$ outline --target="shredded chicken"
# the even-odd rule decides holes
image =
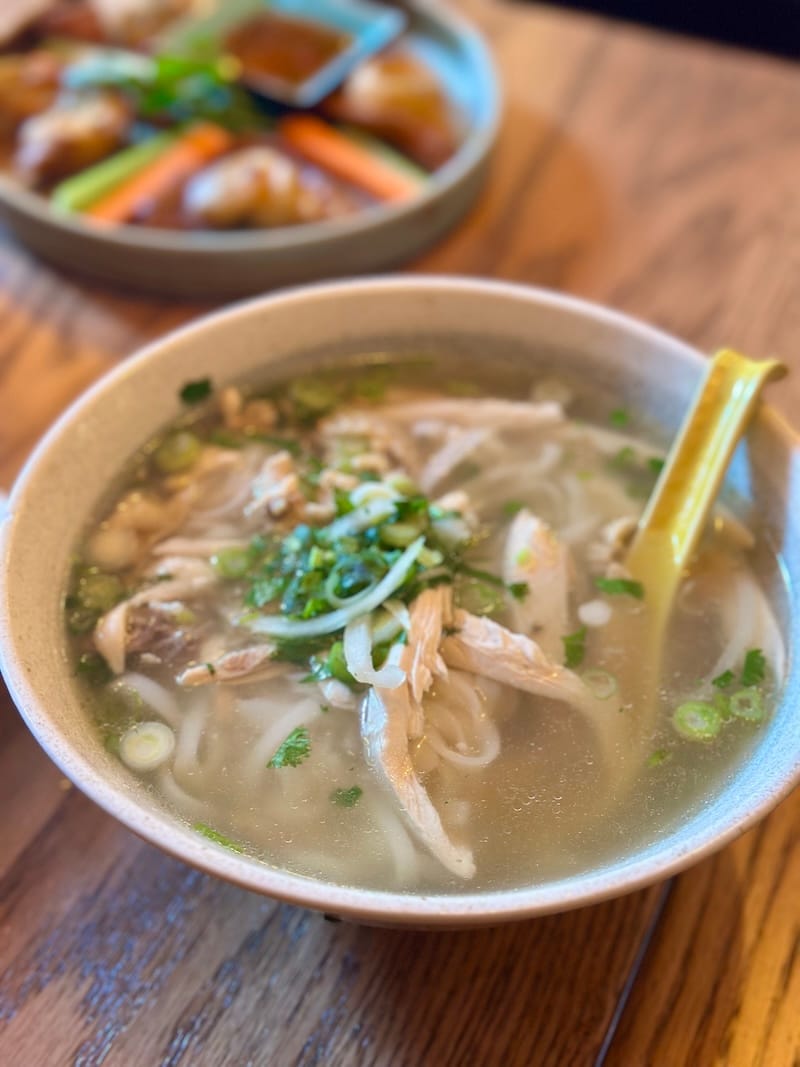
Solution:
[[[465,879],[471,878],[475,872],[475,864],[470,850],[451,841],[427,792],[416,776],[409,752],[409,724],[412,713],[411,693],[407,684],[396,689],[386,690],[371,688],[362,702],[361,717],[361,730],[367,762],[377,777],[396,800],[407,823],[420,842],[451,872]],[[403,660],[411,654],[407,646],[395,646],[402,649],[399,658],[400,666],[409,667]]]
[[[456,608],[453,619],[454,633],[446,636],[442,644],[442,654],[448,666],[476,673],[537,695],[563,701],[578,706],[584,706],[590,694],[579,677],[571,671],[549,659],[537,643],[525,635],[513,632],[485,616],[477,616]]]
[[[547,655],[557,663],[562,657],[562,639],[567,632],[569,575],[570,565],[568,550],[558,541],[550,527],[527,509],[523,509],[514,518],[509,529],[504,556],[503,577],[507,584],[524,583],[529,591],[520,600],[514,599],[508,613],[513,630],[528,635],[534,635],[538,644]]]
[[[176,680],[182,687],[193,687],[211,684],[231,683],[236,684],[276,677],[286,673],[291,669],[291,664],[274,661],[275,647],[272,643],[262,643],[228,652],[208,663],[192,665],[182,672]]]
[[[299,479],[289,452],[281,451],[267,458],[252,483],[251,492],[251,499],[244,509],[245,516],[261,514],[270,519],[279,519],[286,515],[294,506],[304,502]]]
[[[476,428],[458,432],[449,437],[445,444],[426,462],[419,475],[420,488],[429,495],[463,462],[476,452],[490,436],[490,431],[484,428]]]
[[[409,734],[412,739],[420,738],[424,731],[424,714],[421,701],[425,693],[432,685],[434,676],[446,678],[447,668],[439,650],[444,628],[449,626],[452,610],[452,588],[442,585],[423,591],[410,606],[410,625],[408,635],[408,647],[411,651],[407,675],[411,696],[411,711],[409,721]]]

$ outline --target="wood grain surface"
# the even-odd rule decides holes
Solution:
[[[554,1065],[781,1067],[800,1064],[800,793],[786,802],[759,828],[670,884],[583,911],[498,929],[467,933],[427,934],[358,928],[255,897],[199,874],[135,839],[69,786],[32,741],[3,691],[0,705],[0,1065],[22,1066],[319,1064]],[[787,63],[537,7],[473,0],[463,5],[486,32],[503,75],[507,115],[488,187],[467,221],[413,269],[492,275],[561,288],[607,302],[657,323],[706,348],[729,342],[755,355],[778,354],[797,370],[771,394],[790,417],[800,394],[800,69]],[[0,242],[0,485],[9,483],[38,436],[79,390],[144,341],[206,310],[95,289],[43,267],[7,239]]]

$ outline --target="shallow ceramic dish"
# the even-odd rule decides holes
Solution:
[[[135,832],[186,861],[247,888],[307,906],[369,922],[423,926],[460,926],[516,919],[591,903],[634,889],[671,874],[720,847],[770,810],[800,780],[800,719],[797,715],[798,672],[793,656],[781,703],[753,752],[733,777],[681,826],[604,867],[530,887],[501,892],[442,896],[349,889],[286,873],[209,843],[168,815],[103,747],[76,697],[67,656],[61,599],[74,545],[110,481],[137,447],[178,414],[177,391],[186,380],[210,374],[217,384],[242,378],[285,377],[324,359],[377,350],[438,347],[460,352],[465,360],[508,359],[584,378],[590,409],[595,390],[612,392],[665,442],[673,432],[703,371],[703,358],[688,345],[619,314],[560,295],[504,284],[443,278],[406,277],[312,287],[242,304],[169,336],[113,371],[81,398],[47,434],[20,477],[10,500],[10,513],[0,528],[0,550],[5,561],[0,590],[0,652],[5,679],[28,725],[55,762],[88,795]],[[767,537],[783,557],[788,585],[767,567],[763,576],[791,650],[800,647],[800,443],[775,415],[764,410],[730,471],[732,487],[762,516]]]
[[[0,172],[0,215],[14,235],[35,253],[72,274],[80,274],[104,283],[132,287],[157,295],[191,298],[218,298],[262,292],[275,286],[379,270],[405,261],[436,241],[463,216],[480,189],[499,126],[500,102],[496,77],[484,41],[469,24],[433,0],[411,0],[403,6],[409,17],[409,47],[435,71],[465,119],[466,137],[455,155],[429,179],[422,194],[404,204],[372,206],[348,218],[293,227],[231,232],[184,232],[125,226],[103,229],[53,210],[45,199],[29,191],[12,178]]]

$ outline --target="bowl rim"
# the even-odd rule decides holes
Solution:
[[[71,748],[15,653],[14,627],[5,576],[13,546],[17,507],[35,486],[39,465],[82,418],[83,412],[175,345],[183,343],[220,324],[235,327],[237,320],[266,313],[272,305],[304,307],[310,299],[341,294],[466,294],[478,300],[487,295],[527,302],[614,327],[646,344],[667,345],[701,368],[704,358],[700,352],[670,334],[622,312],[574,296],[515,283],[447,275],[410,274],[304,285],[245,300],[204,316],[153,341],[106,373],[63,412],[36,446],[13,485],[5,518],[0,517],[0,557],[5,561],[0,577],[0,667],[11,695],[29,729],[50,758],[81,791],[138,836],[176,858],[246,889],[303,907],[377,924],[453,927],[518,920],[593,904],[635,891],[673,875],[722,848],[760,820],[800,783],[800,751],[788,773],[753,796],[746,811],[710,829],[699,828],[677,840],[640,848],[631,858],[614,860],[597,869],[542,883],[503,890],[444,894],[385,891],[339,885],[282,870],[251,857],[240,856],[205,840],[164,809],[148,808],[138,799],[127,797],[90,760]],[[793,454],[800,452],[800,436],[778,413],[768,408],[759,417]]]
[[[0,207],[13,210],[43,226],[62,232],[72,240],[90,241],[102,247],[119,251],[134,249],[173,255],[200,254],[222,258],[233,254],[306,252],[319,245],[364,237],[385,226],[399,225],[454,193],[486,160],[497,138],[502,118],[502,92],[493,61],[485,40],[471,22],[450,6],[431,0],[406,0],[410,9],[449,33],[465,50],[473,67],[480,71],[483,114],[479,124],[468,123],[463,141],[453,156],[432,174],[426,185],[419,194],[404,202],[369,205],[350,216],[293,226],[247,231],[220,232],[209,230],[188,231],[120,225],[107,228],[93,225],[79,216],[57,211],[48,200],[19,183],[8,173],[0,172]]]

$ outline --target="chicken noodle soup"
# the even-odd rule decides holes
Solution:
[[[540,382],[493,396],[471,381],[443,379],[442,370],[374,359],[367,366],[340,368],[260,393],[196,380],[183,388],[186,417],[140,451],[120,491],[82,543],[65,608],[79,675],[105,743],[174,813],[215,843],[298,873],[365,887],[448,891],[507,887],[550,879],[609,860],[685,818],[741,758],[773,706],[785,655],[778,628],[748,562],[754,534],[721,511],[680,593],[659,680],[647,678],[636,643],[647,621],[647,590],[624,570],[624,550],[663,460],[628,433],[629,413],[619,408],[593,427],[570,417],[570,392],[558,383]]]

